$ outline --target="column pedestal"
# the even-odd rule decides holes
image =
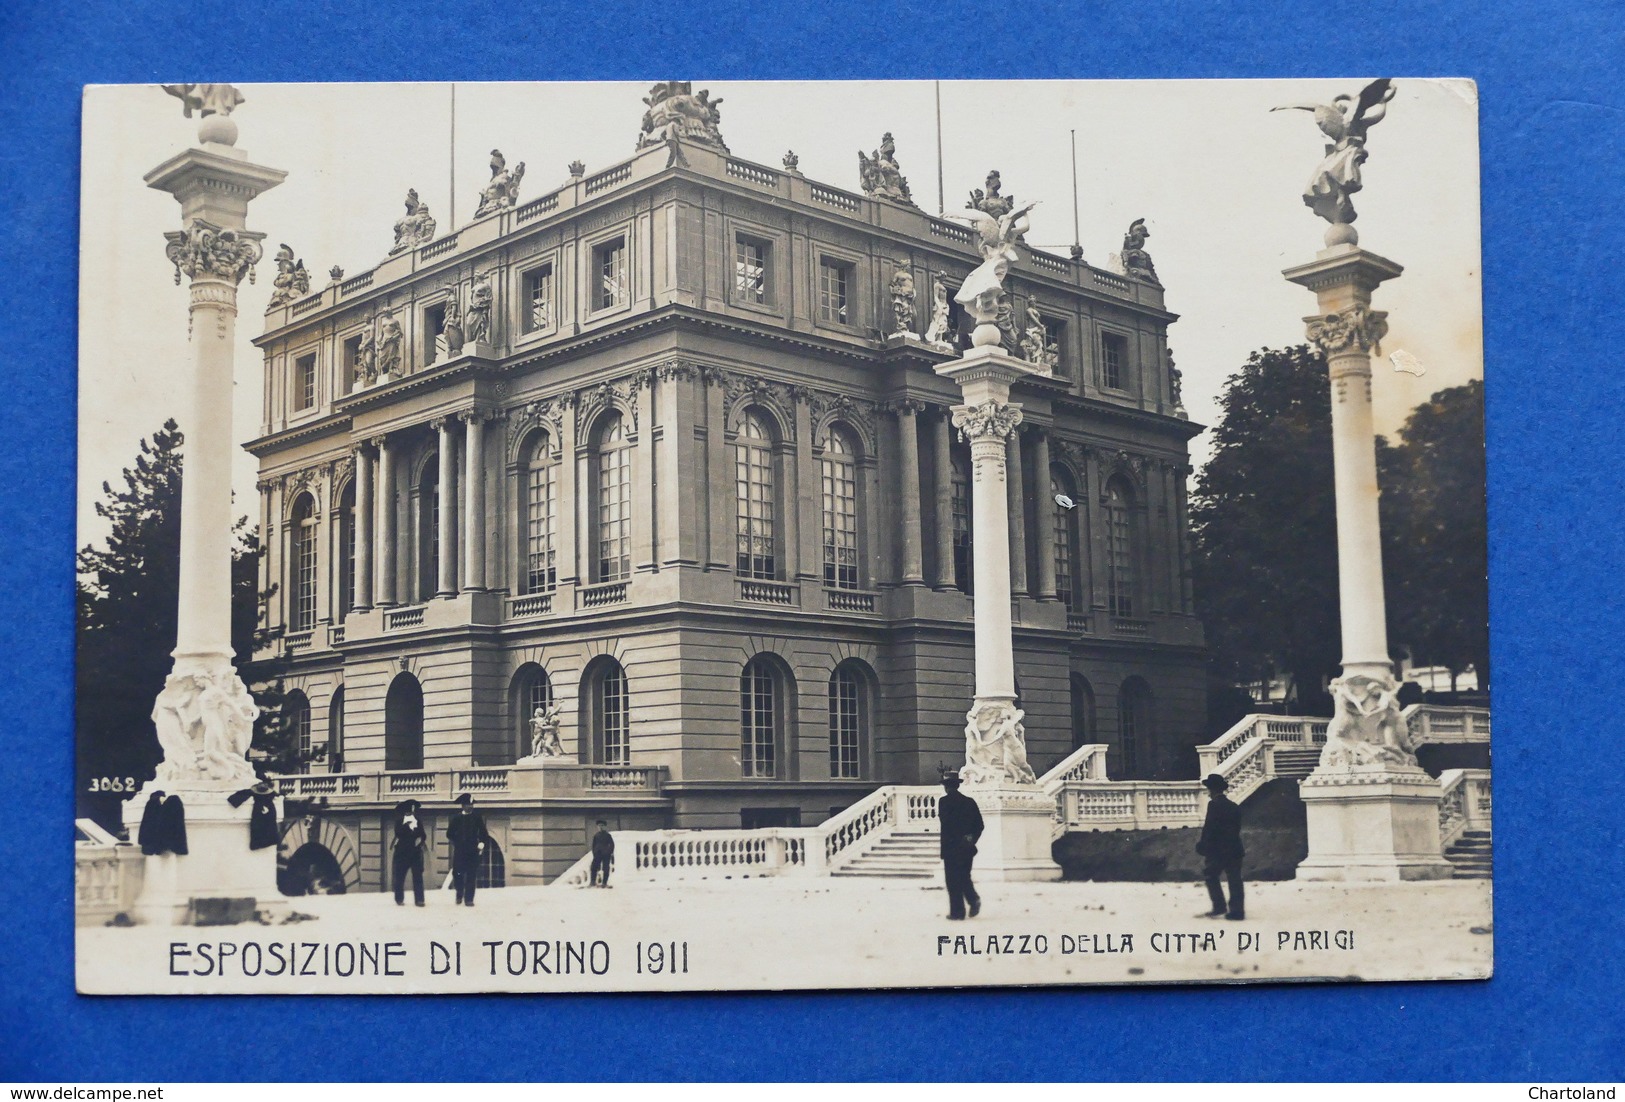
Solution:
[[[1060,880],[1062,870],[1052,857],[1055,801],[1035,785],[1006,785],[991,787],[967,787],[964,791],[976,801],[984,820],[984,832],[977,843],[978,851],[973,870],[974,880],[994,882]]]
[[[129,917],[141,924],[174,925],[192,923],[199,917],[193,901],[230,900],[236,903],[204,904],[204,921],[217,912],[219,922],[252,920],[259,911],[282,916],[290,907],[289,901],[276,890],[277,847],[249,850],[249,827],[252,799],[233,809],[225,800],[230,793],[222,790],[165,788],[166,794],[178,796],[184,804],[188,854],[146,855],[142,886]],[[124,804],[124,820],[131,839],[136,839],[146,803],[140,796]]]
[[[1300,784],[1300,795],[1306,806],[1309,856],[1297,867],[1297,880],[1365,881],[1387,882],[1451,878],[1454,867],[1442,857],[1438,822],[1441,793],[1439,783],[1418,767],[1374,765],[1335,770],[1317,770]]]

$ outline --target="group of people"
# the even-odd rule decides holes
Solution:
[[[446,835],[451,851],[451,877],[457,905],[474,906],[480,863],[490,842],[490,837],[483,816],[473,810],[474,796],[466,792],[457,798],[458,809],[446,823]],[[392,864],[392,883],[396,904],[404,907],[406,881],[410,876],[415,906],[425,906],[423,879],[427,836],[419,814],[421,806],[417,800],[407,800],[397,805]]]
[[[1225,795],[1229,783],[1219,774],[1209,775],[1203,782],[1210,796],[1202,831],[1195,849],[1204,859],[1204,877],[1212,906],[1205,916],[1239,921],[1245,917],[1242,863],[1244,857],[1240,808]],[[939,800],[940,849],[949,904],[948,920],[963,920],[978,916],[982,901],[972,881],[972,868],[985,823],[975,800],[960,791],[961,779],[956,771],[943,775],[944,794]],[[1226,881],[1229,889],[1228,904],[1224,890]]]

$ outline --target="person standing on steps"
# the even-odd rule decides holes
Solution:
[[[607,829],[606,820],[599,819],[596,824],[598,828],[590,843],[592,858],[590,873],[590,886],[608,888],[615,846],[612,835]]]
[[[422,908],[425,904],[423,879],[424,875],[424,853],[426,842],[426,833],[418,817],[419,803],[415,800],[406,800],[396,806],[397,817],[394,834],[394,847],[391,860],[394,896],[398,906],[403,906],[406,878],[410,873],[415,905]]]
[[[1204,875],[1212,906],[1206,916],[1240,920],[1244,918],[1244,886],[1241,869],[1244,852],[1241,834],[1241,809],[1225,795],[1228,784],[1224,777],[1212,773],[1203,782],[1210,795],[1205,821],[1196,849],[1205,860]],[[1221,883],[1221,875],[1227,879],[1230,895],[1228,909]]]
[[[971,874],[978,841],[984,829],[983,819],[975,800],[959,791],[960,779],[955,771],[943,775],[944,795],[939,799],[938,812],[940,831],[940,846],[950,910],[947,918],[960,921],[967,917],[966,904],[970,918],[979,914],[981,901],[973,885]]]
[[[483,817],[472,810],[473,796],[465,791],[457,799],[459,810],[450,819],[447,825],[447,836],[451,846],[452,879],[457,903],[474,906],[479,864],[490,838]]]

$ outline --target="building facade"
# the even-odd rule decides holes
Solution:
[[[327,804],[289,832],[285,856],[353,889],[383,886],[392,807],[406,797],[424,802],[443,867],[436,811],[463,789],[477,793],[495,839],[492,882],[543,882],[577,859],[597,818],[616,828],[812,825],[884,783],[920,783],[962,760],[973,656],[968,454],[948,422],[958,390],[932,371],[964,344],[955,307],[943,342],[922,339],[978,257],[967,228],[881,194],[854,194],[732,156],[717,137],[666,134],[626,161],[396,252],[374,269],[273,307],[266,316],[262,435],[245,446],[258,458],[269,622],[290,660],[289,707],[301,740],[328,746],[327,760],[285,786]],[[1009,446],[1014,648],[1030,758],[1040,772],[1082,743],[1107,742],[1112,777],[1166,776],[1204,728],[1202,638],[1189,587],[1185,490],[1192,426],[1178,406],[1161,285],[1143,272],[1130,277],[1025,248],[1006,285],[1020,330],[1038,325],[1055,374],[1017,384],[1024,424]],[[557,707],[564,758],[515,765],[533,751],[529,720],[538,708]]]

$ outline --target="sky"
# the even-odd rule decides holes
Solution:
[[[1314,259],[1325,225],[1302,204],[1301,191],[1322,154],[1323,139],[1308,112],[1269,109],[1357,93],[1369,77],[1336,80],[945,82],[940,83],[944,209],[958,212],[991,168],[1000,170],[1006,196],[1038,202],[1027,241],[1062,255],[1074,240],[1072,136],[1075,130],[1078,234],[1087,262],[1104,268],[1132,220],[1145,218],[1168,309],[1180,315],[1168,333],[1191,419],[1213,426],[1224,382],[1256,349],[1302,343],[1314,296],[1282,279],[1280,270]],[[519,201],[545,194],[564,182],[576,158],[592,173],[632,155],[650,83],[241,85],[238,147],[257,163],[287,171],[286,181],[250,203],[247,228],[268,234],[256,284],[239,287],[233,425],[239,442],[259,433],[263,358],[252,343],[271,292],[275,247],[287,241],[321,288],[335,263],[354,277],[385,259],[408,187],[416,188],[445,232],[471,220],[493,147],[528,165]],[[169,415],[188,368],[187,295],[164,256],[164,231],[181,228],[178,203],[141,183],[144,173],[196,141],[196,121],[156,85],[87,87],[83,111],[78,511],[80,546],[106,537],[93,505]],[[1373,398],[1377,431],[1395,433],[1411,409],[1440,389],[1482,377],[1477,101],[1471,82],[1398,79],[1386,117],[1370,131],[1363,191],[1355,197],[1361,246],[1405,266],[1404,275],[1377,290],[1373,308],[1389,311],[1384,352],[1407,351],[1425,370],[1418,377],[1377,361]],[[721,105],[721,130],[735,157],[776,167],[791,148],[810,179],[858,192],[857,150],[872,151],[888,129],[918,205],[937,211],[937,86],[930,82],[696,82]],[[241,451],[234,471],[239,513],[254,513],[255,460]],[[1198,467],[1209,453],[1206,433],[1190,444]]]

